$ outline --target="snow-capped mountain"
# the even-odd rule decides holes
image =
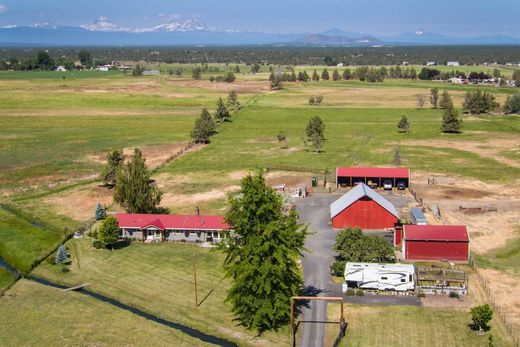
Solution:
[[[94,21],[88,24],[83,25],[79,26],[84,29],[89,31],[110,32],[127,32],[132,31],[128,28],[122,27],[116,24],[109,22],[108,18],[107,18],[103,16],[100,17]]]
[[[132,31],[140,33],[147,32],[184,32],[207,31],[220,31],[216,29],[208,26],[195,18],[191,18],[182,23],[172,21],[156,26],[148,28],[139,28]]]
[[[34,28],[45,29],[57,29],[58,27],[58,25],[54,23],[50,22],[38,22],[33,25]]]

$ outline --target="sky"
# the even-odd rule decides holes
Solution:
[[[11,25],[32,25],[37,22],[47,21],[62,25],[77,26],[88,23],[101,16],[107,17],[112,23],[131,28],[151,27],[166,22],[170,17],[182,21],[194,16],[207,25],[223,29],[277,33],[299,33],[310,32],[315,33],[335,28],[353,32],[361,32],[384,36],[420,30],[453,36],[506,35],[520,37],[520,0],[322,0],[318,1],[296,0],[148,0],[75,0],[71,1],[55,0],[0,0],[0,27]]]

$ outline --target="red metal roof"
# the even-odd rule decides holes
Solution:
[[[337,177],[374,177],[395,178],[409,178],[409,168],[387,168],[375,167],[371,168],[353,167],[337,167]]]
[[[159,229],[208,230],[222,230],[229,229],[228,225],[225,221],[223,216],[211,215],[173,215],[151,214],[135,214],[117,213],[115,217],[118,221],[121,228],[138,228],[155,227]]]
[[[460,225],[404,225],[404,239],[409,240],[428,241],[426,240],[439,241],[464,241],[469,242],[469,235],[466,226]]]

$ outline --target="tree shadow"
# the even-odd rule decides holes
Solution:
[[[130,245],[131,244],[131,240],[129,239],[121,239],[112,244],[111,245],[109,249],[116,250],[118,250],[126,247]]]

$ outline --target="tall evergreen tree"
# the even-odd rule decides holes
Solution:
[[[195,126],[191,133],[191,137],[195,140],[196,143],[207,143],[210,141],[210,137],[215,134],[216,126],[214,121],[207,109],[203,109],[199,118],[195,121]]]
[[[123,150],[112,150],[107,156],[107,162],[100,173],[100,177],[102,181],[105,185],[112,186],[116,185],[116,175],[118,170],[123,163],[124,159]]]
[[[306,132],[307,140],[311,143],[314,150],[318,153],[322,146],[325,140],[324,134],[325,126],[320,116],[315,116],[310,119],[305,131]]]
[[[438,105],[438,98],[439,100],[438,91],[439,91],[438,88],[432,88],[430,92],[431,92],[430,99],[432,106],[435,109],[437,109]]]
[[[409,72],[409,78],[413,80],[416,80],[418,76],[417,71],[412,67]]]
[[[448,103],[446,104],[445,109],[442,120],[441,131],[444,133],[459,133],[462,125],[462,120],[459,115],[458,111],[454,108],[453,103],[450,98]]]
[[[453,104],[451,100],[451,98],[446,90],[445,89],[441,95],[439,102],[439,108],[444,109],[446,109],[449,105],[451,103],[453,107]]]
[[[410,123],[406,115],[403,115],[397,125],[398,129],[400,129],[401,132],[405,132],[408,133],[410,128]]]
[[[231,116],[222,99],[223,98],[218,98],[217,108],[215,112],[215,117],[216,121],[220,123],[222,122],[229,121],[231,117]]]
[[[117,175],[117,180],[114,197],[114,201],[122,206],[130,213],[153,213],[161,201],[162,193],[150,178],[151,174],[146,166],[145,161],[140,150],[136,147],[132,160],[122,166]]]
[[[65,264],[68,260],[68,254],[64,245],[61,245],[56,252],[55,257],[55,264]]]
[[[352,79],[352,74],[350,69],[348,68],[347,67],[343,73],[343,78],[344,80],[348,80]]]
[[[332,76],[333,81],[337,81],[341,79],[341,77],[338,71],[336,70],[334,70]]]
[[[229,92],[227,99],[226,105],[229,107],[235,112],[239,111],[241,108],[240,102],[238,100],[238,93],[234,90],[233,90]]]
[[[310,79],[309,75],[308,75],[307,71],[304,70],[303,73],[303,80],[304,82],[308,82]]]
[[[329,80],[330,78],[328,70],[325,67],[323,71],[322,70],[321,79],[324,80]]]
[[[317,74],[316,68],[313,72],[312,76],[312,80],[315,81],[319,81],[320,78],[318,72]]]
[[[98,202],[95,209],[94,218],[97,221],[102,220],[106,218],[106,212],[104,207],[99,203]]]
[[[296,295],[303,285],[303,279],[298,264],[308,230],[297,223],[297,215],[293,210],[288,214],[283,214],[283,202],[281,196],[265,184],[264,176],[260,173],[254,176],[249,175],[242,180],[240,194],[230,198],[226,219],[234,233],[228,237],[221,249],[226,253],[225,266],[226,273],[232,280],[232,285],[228,291],[226,300],[231,303],[235,318],[242,326],[260,333],[271,330],[276,330],[283,325],[288,323],[290,318],[290,297]]]
[[[520,114],[520,94],[517,94],[513,96],[508,96],[504,104],[503,109],[505,114]]]

